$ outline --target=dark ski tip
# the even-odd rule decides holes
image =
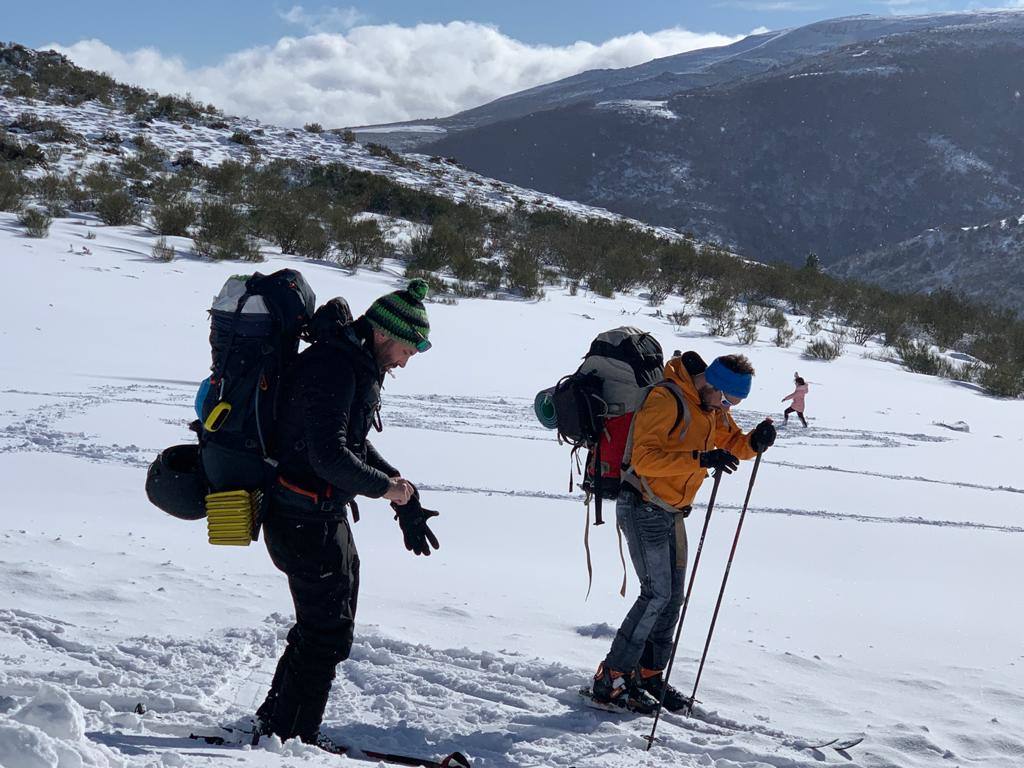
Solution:
[[[399,754],[387,753],[345,745],[338,744],[334,750],[324,750],[356,759],[363,759],[375,762],[382,762],[395,765],[408,766],[412,768],[472,768],[472,763],[464,754],[458,751],[452,753],[439,760]],[[212,746],[232,746],[239,747],[244,745],[236,741],[229,740],[222,736],[189,733],[189,739],[200,741]]]

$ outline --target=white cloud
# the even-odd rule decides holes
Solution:
[[[119,80],[167,93],[190,93],[197,99],[217,105],[229,113],[255,117],[267,122],[296,126],[315,121],[331,127],[445,116],[519,90],[564,78],[588,69],[623,67],[690,50],[727,44],[740,38],[711,33],[697,33],[678,28],[620,36],[598,44],[581,41],[565,46],[529,45],[508,37],[492,26],[457,21],[441,24],[356,26],[344,33],[323,33],[280,39],[275,45],[241,50],[208,67],[191,68],[180,58],[149,48],[121,53],[99,40],[84,40],[69,46],[48,46],[65,54],[82,67],[104,71]],[[304,13],[298,5],[288,13],[301,20]]]
[[[768,12],[801,12],[821,10],[824,6],[819,3],[797,2],[793,0],[728,0],[715,4],[720,7],[736,7],[741,9]]]
[[[319,12],[308,12],[302,5],[296,5],[287,11],[278,12],[279,16],[288,23],[304,27],[307,31],[315,33],[320,32],[343,31],[347,30],[366,20],[366,15],[356,7],[332,8]]]

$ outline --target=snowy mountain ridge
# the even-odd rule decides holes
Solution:
[[[794,46],[789,57],[756,59],[757,48],[745,52],[714,78],[662,73],[639,86],[631,84],[498,120],[450,127],[442,138],[430,137],[429,150],[454,157],[480,172],[719,241],[737,253],[760,261],[800,264],[810,251],[841,273],[858,255],[894,249],[885,261],[899,261],[908,250],[898,245],[930,229],[946,229],[1019,215],[1024,208],[1024,142],[1019,128],[1024,55],[1024,12],[1003,12],[849,21],[863,36],[826,35],[814,24],[763,43],[770,49],[782,40],[807,38],[807,47]],[[976,280],[953,244],[932,254],[939,276],[930,285],[969,288],[972,297],[1017,310],[1024,272],[992,242],[972,250],[982,272],[1009,260],[1003,280],[1014,288],[1010,293]],[[923,286],[888,282],[898,273],[883,268],[874,273],[872,259],[859,261],[858,277],[899,290]],[[665,101],[662,113],[606,108],[606,101]]]

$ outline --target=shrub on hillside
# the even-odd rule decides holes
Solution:
[[[674,330],[678,331],[683,327],[688,326],[692,318],[690,314],[684,310],[680,309],[667,314],[666,318]]]
[[[304,125],[304,130],[311,133],[319,134],[323,132],[323,127],[320,123],[316,122],[312,122]]]
[[[950,364],[942,357],[932,350],[931,345],[924,341],[906,340],[900,340],[894,347],[901,360],[904,367],[910,371],[927,375],[938,376],[950,373]]]
[[[483,216],[475,209],[464,206],[436,218],[428,235],[413,238],[411,254],[414,267],[430,271],[449,268],[456,278],[463,281],[476,279],[479,268],[479,260],[485,256]]]
[[[262,257],[258,244],[250,235],[246,215],[233,204],[215,201],[206,201],[200,207],[194,242],[196,254],[214,260],[262,261]]]
[[[48,214],[54,217],[61,217],[67,215],[68,189],[65,180],[55,173],[49,173],[36,179],[33,184],[34,192]]]
[[[337,262],[346,268],[352,270],[364,265],[376,267],[385,256],[387,247],[378,224],[374,219],[355,220],[343,210],[337,209],[331,212],[329,222],[331,239],[337,248]]]
[[[738,341],[742,344],[747,345],[752,345],[758,340],[758,324],[754,317],[747,315],[739,320],[736,333]]]
[[[112,190],[99,195],[96,200],[96,213],[105,224],[112,226],[122,226],[136,222],[139,216],[139,206],[133,195],[123,190]]]
[[[160,235],[187,236],[190,228],[196,221],[198,210],[197,205],[182,195],[167,197],[154,200],[151,210],[155,231]]]
[[[614,298],[615,292],[615,288],[612,281],[602,275],[593,275],[588,279],[587,286],[593,293],[604,298]]]
[[[769,325],[769,320],[773,315],[778,310],[772,307],[761,304],[752,303],[748,303],[747,308],[747,316],[753,319],[759,325]]]
[[[699,312],[705,317],[709,335],[724,336],[730,335],[736,328],[735,305],[730,297],[720,293],[712,293],[703,297],[699,303]]]
[[[802,356],[811,359],[815,359],[829,361],[836,359],[842,354],[843,348],[841,342],[837,340],[821,339],[815,339],[806,346]]]
[[[134,159],[139,165],[151,172],[162,171],[170,158],[169,153],[151,141],[143,134],[137,134],[131,139],[136,151]]]
[[[20,73],[11,78],[9,85],[10,92],[13,96],[22,98],[31,99],[36,97],[35,85],[32,78],[28,74]]]
[[[849,329],[849,338],[852,343],[859,345],[865,345],[877,332],[871,325],[852,325]]]
[[[448,292],[446,283],[431,272],[419,269],[411,266],[407,266],[404,271],[404,276],[410,280],[417,278],[422,279],[428,284],[428,300],[435,300],[441,295]]]
[[[791,346],[795,338],[795,330],[787,323],[783,326],[774,328],[776,332],[772,342],[778,347],[783,348],[787,348]]]
[[[149,118],[176,121],[201,118],[209,108],[202,105],[192,99],[187,93],[185,97],[169,95],[157,97],[146,113]]]
[[[256,139],[249,133],[243,130],[236,129],[229,138],[229,141],[245,146],[255,147],[257,143]]]
[[[85,212],[92,209],[92,196],[89,190],[85,186],[80,177],[76,174],[72,173],[66,177],[64,181],[67,198],[67,203],[69,210],[76,212]]]
[[[27,191],[27,184],[19,172],[5,166],[0,166],[0,210],[7,211],[16,211],[20,209]]]
[[[42,148],[36,143],[23,143],[5,131],[0,130],[0,160],[23,165],[41,165],[46,163],[46,155]]]
[[[977,381],[990,393],[997,396],[1017,398],[1024,394],[1024,360],[1011,358],[1002,360],[981,370],[978,375]]]
[[[246,168],[242,163],[232,160],[226,160],[216,166],[200,168],[200,172],[205,178],[208,190],[212,193],[231,199],[239,199],[242,194],[243,181],[246,175]]]
[[[693,244],[687,240],[659,245],[652,248],[650,273],[645,282],[650,292],[650,302],[652,306],[658,306],[677,289],[686,296],[690,293],[693,264],[696,254]]]
[[[770,310],[764,320],[765,324],[769,327],[775,329],[786,327],[789,325],[788,320],[784,312],[779,309]]]
[[[371,142],[364,146],[371,156],[385,158],[396,164],[402,164],[402,157],[396,152],[385,145]]]
[[[308,240],[303,246],[308,250],[313,244],[309,239],[318,240],[317,227],[321,227],[318,220],[327,203],[319,191],[306,188],[293,188],[286,186],[283,180],[259,171],[246,173],[246,200],[249,204],[251,221],[254,234],[267,238],[279,246],[284,253],[299,253],[299,240],[304,237]]]
[[[976,382],[984,368],[982,364],[973,361],[969,361],[959,364],[961,365],[950,364],[950,369],[946,377],[956,381],[967,382]]]
[[[84,137],[73,131],[64,124],[58,120],[46,119],[29,112],[22,112],[13,122],[8,125],[9,129],[23,132],[29,134],[40,134],[36,139],[41,143],[71,143],[80,144],[84,143]]]
[[[19,223],[25,229],[27,236],[34,238],[44,238],[48,236],[50,227],[52,223],[52,218],[45,212],[36,208],[27,208],[20,213],[18,219]]]
[[[510,291],[518,294],[525,298],[535,298],[541,294],[540,260],[538,254],[525,243],[521,242],[514,245],[507,251],[505,256],[504,271],[505,281]],[[483,279],[486,286],[492,291],[494,262],[488,262],[484,271]]]
[[[154,244],[151,253],[153,259],[160,262],[172,262],[176,254],[174,246],[168,243],[165,237],[160,237]]]
[[[195,168],[201,165],[196,159],[192,150],[188,149],[184,149],[177,153],[177,154],[172,161],[172,165],[181,168]]]
[[[82,184],[92,197],[97,197],[101,195],[116,191],[122,188],[123,184],[122,180],[115,176],[109,162],[100,162],[89,169],[82,178]]]
[[[325,259],[330,249],[331,242],[328,234],[324,227],[317,219],[307,218],[303,220],[294,242],[294,253],[304,258],[318,260]]]

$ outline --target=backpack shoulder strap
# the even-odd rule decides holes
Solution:
[[[677,429],[681,423],[684,423],[684,432],[689,426],[691,418],[690,410],[682,390],[676,382],[666,379],[650,386],[636,412],[630,426],[624,451],[621,469],[625,470],[630,468],[637,416],[646,403],[649,396],[657,387],[664,387],[673,395],[677,405],[677,416],[668,434]]]
[[[654,492],[647,481],[636,473],[632,466],[631,458],[634,440],[634,432],[637,419],[633,416],[623,456],[621,471],[622,481],[629,484],[637,490],[647,494],[652,503],[673,513],[678,511],[660,499]],[[672,394],[676,401],[678,410],[676,419],[668,434],[677,428],[680,423],[684,424],[683,434],[689,428],[691,417],[690,409],[686,401],[682,390],[676,382],[665,379],[652,385],[636,413],[642,408],[651,392],[658,387],[664,387]]]
[[[691,418],[690,410],[681,387],[674,381],[665,379],[654,386],[663,386],[669,390],[676,400],[677,406],[677,416],[669,432],[675,431],[679,427],[680,423],[685,423],[684,428],[684,432],[688,429]]]

